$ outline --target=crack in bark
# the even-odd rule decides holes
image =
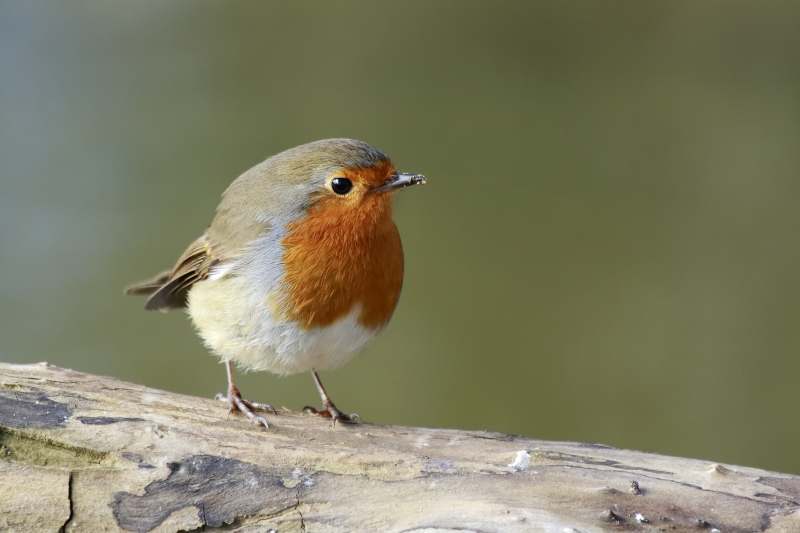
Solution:
[[[589,457],[550,451],[546,451],[549,455],[545,455],[546,459],[557,462],[563,462],[576,463],[580,465],[606,466],[612,469],[617,469],[643,472],[647,472],[655,474],[665,474],[674,475],[674,472],[631,466],[627,465],[618,461],[607,459],[597,459]]]
[[[301,532],[305,533],[306,529],[305,526],[304,517],[302,513],[299,509],[300,503],[300,493],[299,489],[296,493],[297,503],[295,506],[295,508],[300,516],[300,524]]]
[[[69,513],[68,517],[62,526],[59,528],[58,533],[66,533],[67,526],[73,518],[74,514],[73,500],[72,498],[73,484],[74,472],[70,471],[68,482],[68,493],[69,509]]]
[[[739,494],[706,488],[683,481],[659,477],[654,475],[643,474],[639,474],[640,477],[675,484],[689,488],[709,493],[716,494],[738,498],[755,503],[767,504],[771,503],[758,498],[754,498]],[[629,471],[623,470],[618,470],[611,468],[604,470],[592,468],[587,464],[586,466],[576,465],[568,465],[570,468],[611,472],[628,475]],[[549,466],[557,467],[562,465],[545,465],[539,468],[545,468]],[[765,495],[775,499],[776,495],[769,495]],[[757,496],[764,493],[754,494]],[[795,501],[791,503],[798,505]]]

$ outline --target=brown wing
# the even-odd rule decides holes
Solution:
[[[252,213],[270,212],[270,204],[256,186],[262,182],[261,166],[258,165],[233,182],[224,195],[215,217],[205,234],[192,243],[179,259],[172,270],[160,274],[152,279],[131,285],[124,290],[128,294],[150,294],[144,307],[149,310],[167,310],[185,307],[187,294],[192,285],[207,278],[212,268],[235,260],[248,243],[266,234],[272,228],[269,221],[259,217],[254,217]],[[266,191],[271,191],[272,187],[266,187]]]
[[[178,261],[173,270],[164,272],[152,279],[133,284],[125,289],[125,293],[131,295],[151,294],[144,307],[148,310],[161,310],[165,311],[185,307],[187,294],[193,284],[204,279],[208,276],[210,268],[220,263],[219,259],[214,257],[212,247],[207,236],[203,235],[191,244]]]

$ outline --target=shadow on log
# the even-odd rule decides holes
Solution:
[[[603,445],[550,442],[490,433],[359,424],[332,426],[324,420],[285,411],[270,419],[271,430],[263,430],[234,414],[226,420],[226,406],[218,401],[187,397],[107,378],[42,365],[0,365],[0,531],[41,532],[176,532],[180,531],[293,532],[586,532],[618,531],[800,532],[800,477],[764,471],[610,448]]]

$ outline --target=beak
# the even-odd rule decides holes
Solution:
[[[390,177],[390,180],[384,185],[376,189],[376,192],[388,192],[419,184],[421,185],[426,183],[426,178],[422,175],[418,174],[396,173]]]

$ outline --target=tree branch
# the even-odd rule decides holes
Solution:
[[[180,531],[297,532],[517,532],[694,531],[796,533],[800,531],[800,477],[611,448],[601,445],[539,441],[493,433],[357,424],[332,426],[324,420],[285,411],[270,419],[270,430],[260,429],[237,414],[226,417],[226,406],[219,401],[189,397],[46,365],[0,365],[0,531],[122,531],[167,533]]]

